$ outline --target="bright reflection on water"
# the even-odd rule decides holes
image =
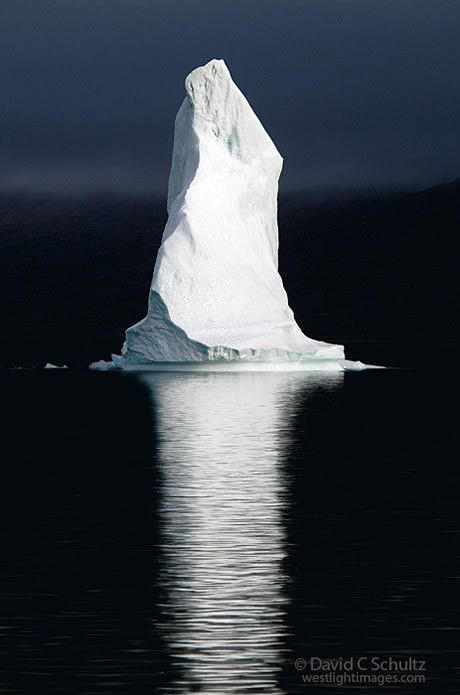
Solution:
[[[287,510],[288,449],[293,435],[294,418],[301,398],[322,387],[330,388],[341,383],[341,374],[252,373],[188,374],[143,373],[138,378],[151,389],[157,419],[162,486],[160,508],[162,535],[160,566],[162,594],[159,599],[163,619],[159,627],[166,643],[175,675],[163,692],[182,693],[196,692],[219,693],[281,693],[278,683],[278,673],[288,655],[283,651],[287,629],[285,618],[286,594],[283,561],[288,550],[284,520]]]

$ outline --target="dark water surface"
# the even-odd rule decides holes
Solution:
[[[14,371],[0,376],[2,404],[0,646],[2,661],[0,693],[142,694],[147,693],[339,693],[341,684],[304,684],[302,677],[313,673],[311,658],[354,657],[353,673],[358,673],[357,659],[378,657],[380,675],[388,658],[425,661],[426,684],[346,685],[351,691],[404,693],[459,692],[459,460],[457,408],[459,377],[447,373],[391,370],[344,374],[128,374],[69,371]]]

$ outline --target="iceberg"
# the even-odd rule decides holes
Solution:
[[[278,241],[277,208],[278,181],[283,160],[249,103],[234,82],[224,61],[215,59],[189,73],[185,82],[186,96],[177,114],[168,195],[168,219],[157,256],[149,296],[147,317],[127,329],[121,356],[113,356],[112,368],[166,368],[173,363],[177,368],[222,369],[303,369],[326,370],[359,369],[365,365],[345,361],[344,347],[308,338],[297,325],[278,271]]]

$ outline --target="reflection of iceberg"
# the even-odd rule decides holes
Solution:
[[[223,60],[213,60],[193,71],[186,79],[186,97],[177,115],[168,196],[168,220],[156,261],[150,292],[147,317],[127,330],[122,357],[114,357],[114,365],[123,368],[158,367],[167,363],[212,364],[214,370],[224,363],[244,367],[277,369],[280,364],[292,370],[362,368],[361,364],[344,361],[344,347],[310,339],[301,331],[294,318],[278,269],[277,191],[282,158],[247,101],[236,85]],[[108,365],[97,363],[94,367],[103,368]]]
[[[319,388],[335,387],[341,380],[341,374],[240,374],[172,374],[145,372],[136,377],[151,389],[156,414],[162,484],[160,519],[162,539],[161,582],[162,594],[159,598],[164,618],[160,626],[177,679],[164,690],[173,693],[203,692],[216,694],[247,692],[274,694],[283,692],[278,685],[278,673],[289,657],[284,653],[285,603],[283,561],[287,547],[284,523],[287,501],[285,462],[300,397]]]

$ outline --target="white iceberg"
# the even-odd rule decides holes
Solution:
[[[121,357],[113,356],[113,368],[165,368],[173,362],[177,368],[262,369],[326,369],[363,368],[361,364],[344,361],[344,347],[311,339],[304,334],[295,321],[278,269],[277,193],[282,158],[244,96],[235,84],[223,60],[212,60],[204,66],[196,69],[185,79],[186,96],[176,117],[173,154],[168,193],[168,219],[156,260],[150,291],[147,317],[127,330]]]

